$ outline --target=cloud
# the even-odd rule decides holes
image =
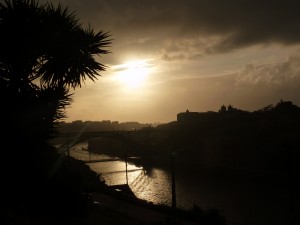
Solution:
[[[76,10],[83,19],[107,28],[113,33],[142,37],[150,36],[160,38],[175,38],[194,35],[197,36],[224,36],[225,38],[215,45],[214,51],[223,51],[254,44],[269,42],[276,42],[286,44],[300,43],[300,15],[298,11],[300,4],[298,0],[277,0],[273,1],[265,0],[229,0],[225,1],[213,0],[108,0],[87,0],[83,1],[65,0],[61,0],[62,4],[68,6],[72,9]]]
[[[259,44],[263,44],[278,43],[286,45],[300,43],[300,15],[298,11],[300,4],[299,0],[228,0],[224,1],[216,0],[105,0],[61,0],[63,5],[68,5],[71,9],[76,10],[83,21],[92,23],[93,27],[102,28],[112,33],[117,42],[121,42],[127,39],[136,40],[131,46],[137,44],[136,48],[148,49],[153,48],[152,50],[157,52],[162,48],[165,41],[170,40],[177,46],[181,44],[180,40],[185,39],[189,39],[189,43],[185,43],[188,48],[197,47],[193,44],[199,43],[199,38],[210,40],[202,43],[198,47],[198,51],[207,54],[222,52],[227,52],[236,49]],[[166,54],[166,59],[179,58],[183,49],[179,48],[174,56]],[[190,58],[194,58],[195,54],[191,54]],[[127,41],[127,47],[131,45]]]
[[[248,64],[239,72],[237,76],[236,85],[251,84],[258,84],[277,85],[281,86],[285,85],[294,86],[300,86],[300,55],[299,53],[289,57],[286,61],[272,64],[264,64],[260,65]]]

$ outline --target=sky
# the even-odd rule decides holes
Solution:
[[[110,32],[112,44],[109,49],[111,53],[96,58],[108,67],[95,82],[86,82],[82,87],[75,90],[71,107],[66,110],[67,122],[76,120],[91,121],[107,120],[124,122],[133,121],[144,123],[167,123],[176,120],[176,115],[187,110],[197,112],[218,111],[222,105],[231,105],[242,110],[255,111],[271,104],[276,105],[280,100],[291,101],[300,107],[300,1],[278,0],[88,0],[51,0],[55,4],[60,3],[75,12],[83,27],[91,26],[96,31]]]

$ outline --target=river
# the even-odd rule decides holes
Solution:
[[[228,225],[287,225],[292,224],[291,219],[290,195],[286,176],[276,176],[268,175],[259,178],[238,174],[228,177],[217,176],[211,177],[204,174],[192,174],[185,175],[179,174],[176,178],[176,185],[177,207],[186,209],[190,208],[195,204],[204,209],[209,209],[214,208],[219,210],[221,214],[225,216]],[[165,170],[154,168],[149,171],[144,171],[142,167],[138,167],[128,163],[128,184],[137,197],[157,204],[171,205],[171,174]],[[120,159],[116,161],[89,163],[90,168],[100,174],[107,185],[126,184],[125,161]],[[87,148],[87,143],[79,143],[70,150],[70,155],[78,159],[84,160],[93,159],[104,159],[110,157],[105,155],[90,154],[83,148]],[[295,202],[299,202],[299,194]],[[296,207],[298,213],[300,207]]]

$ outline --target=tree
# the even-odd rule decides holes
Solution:
[[[91,27],[83,28],[76,17],[75,13],[60,5],[56,6],[50,3],[41,4],[35,0],[0,0],[0,96],[1,106],[0,113],[2,121],[1,126],[2,133],[1,138],[1,144],[6,147],[1,153],[0,171],[3,191],[0,197],[15,196],[18,200],[27,190],[31,193],[45,181],[44,186],[49,184],[47,175],[50,169],[57,165],[58,156],[48,151],[47,142],[55,130],[55,123],[66,117],[64,108],[71,104],[72,98],[71,91],[81,87],[87,79],[94,81],[100,76],[100,72],[105,70],[106,66],[97,61],[97,57],[110,52],[106,49],[111,45],[110,33],[102,31],[96,32]],[[17,196],[20,191],[20,184],[23,192]],[[8,195],[6,191],[12,194]],[[62,181],[66,179],[58,179]]]
[[[0,5],[0,89],[2,107],[2,115],[8,123],[6,129],[13,127],[12,133],[17,131],[26,134],[26,138],[47,139],[55,123],[65,117],[64,111],[65,107],[71,104],[72,96],[69,91],[82,86],[86,79],[95,80],[100,76],[99,72],[104,71],[106,66],[97,61],[96,57],[110,52],[105,49],[111,45],[110,34],[102,31],[96,32],[90,27],[84,29],[78,21],[74,12],[70,12],[68,8],[64,8],[59,4],[56,8],[52,3],[40,4],[34,0],[5,0]]]

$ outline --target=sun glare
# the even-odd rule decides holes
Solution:
[[[144,85],[145,81],[151,70],[151,65],[146,61],[148,60],[140,60],[138,61],[133,61],[119,65],[115,66],[116,72],[117,70],[117,80],[119,81],[125,86],[129,88],[138,88]]]

